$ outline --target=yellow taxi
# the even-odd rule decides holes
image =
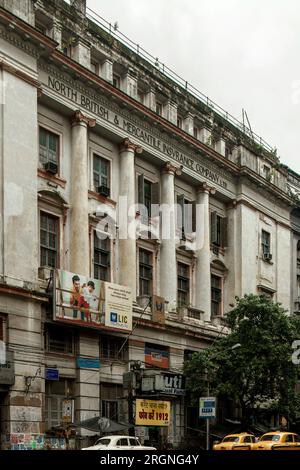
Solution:
[[[222,451],[231,450],[251,450],[252,446],[255,442],[255,436],[251,434],[247,433],[240,433],[238,434],[231,434],[227,435],[223,438],[222,442],[218,443],[213,446],[213,450],[218,450]]]
[[[300,438],[298,434],[290,432],[285,432],[275,431],[266,433],[260,437],[259,441],[252,445],[252,450],[300,450]]]

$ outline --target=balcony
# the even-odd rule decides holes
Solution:
[[[204,312],[196,308],[187,306],[183,306],[178,308],[178,310],[179,316],[182,321],[191,320],[195,320],[198,322],[203,321],[203,316]]]

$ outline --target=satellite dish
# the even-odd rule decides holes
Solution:
[[[98,420],[99,428],[102,432],[104,432],[108,430],[110,426],[110,422],[108,418],[105,418],[103,417]]]

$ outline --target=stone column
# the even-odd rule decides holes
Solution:
[[[226,143],[224,139],[222,137],[217,141],[215,150],[221,154],[221,155],[225,156],[226,147]]]
[[[203,233],[203,243],[201,248],[197,250],[196,254],[197,258],[196,269],[196,307],[204,312],[204,321],[210,321],[211,317],[211,280],[210,257],[211,257],[210,250],[210,227],[209,204],[209,195],[215,193],[215,189],[210,187],[204,182],[198,189],[196,203],[203,206],[201,211],[203,218],[201,222]]]
[[[177,273],[176,250],[176,223],[175,219],[176,213],[175,202],[174,181],[175,175],[181,175],[181,169],[168,162],[162,166],[161,185],[161,202],[162,214],[161,237],[160,262],[160,295],[168,301],[170,310],[175,309],[177,302]]]
[[[185,131],[191,135],[193,135],[194,131],[194,116],[190,113],[188,113],[188,114],[183,121],[183,128]]]
[[[72,272],[89,276],[89,226],[88,201],[88,127],[95,127],[95,120],[90,119],[82,114],[81,111],[76,111],[71,120],[72,126],[72,156],[71,179],[71,244],[71,249],[70,268]]]
[[[108,59],[105,59],[101,66],[101,77],[107,81],[111,83],[113,82],[113,64],[112,60]]]
[[[149,88],[151,89],[145,94],[145,98],[144,102],[145,106],[149,107],[152,111],[156,111],[156,96],[155,91],[153,88]]]
[[[52,39],[58,43],[58,47],[61,51],[62,45],[62,25],[60,21],[56,19],[54,19],[51,27],[49,32]]]
[[[119,207],[119,283],[132,288],[133,299],[135,300],[136,296],[136,240],[134,227],[135,227],[136,212],[135,209],[135,174],[134,161],[135,153],[142,153],[142,148],[132,143],[129,139],[125,139],[120,145],[120,185],[119,196],[120,196]]]
[[[176,103],[171,101],[172,100],[169,100],[164,104],[163,109],[163,117],[168,120],[172,123],[176,125],[177,125],[177,107],[178,107]]]
[[[75,44],[74,44],[72,52],[72,59],[78,62],[78,63],[86,68],[90,69],[91,67],[91,53],[90,44],[86,41],[81,38],[79,38]]]

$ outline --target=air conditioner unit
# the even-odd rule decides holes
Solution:
[[[264,260],[269,261],[273,260],[272,259],[272,254],[268,253],[264,253],[263,256]]]
[[[98,187],[98,193],[103,196],[105,197],[109,197],[110,193],[110,191],[109,187],[103,185]]]
[[[49,161],[45,163],[44,166],[45,171],[46,171],[54,175],[58,173],[58,165],[56,163]]]

